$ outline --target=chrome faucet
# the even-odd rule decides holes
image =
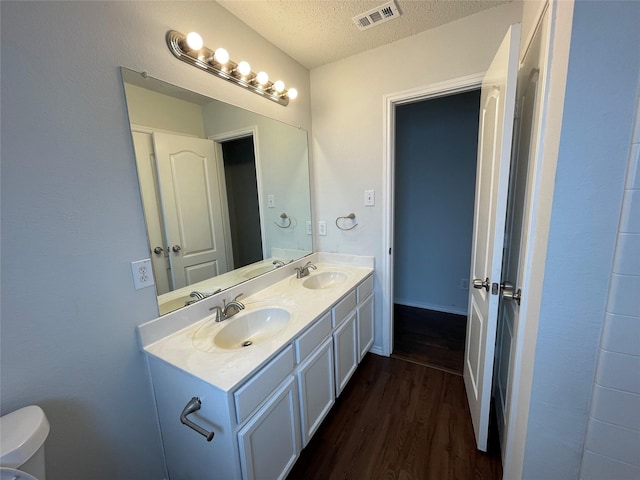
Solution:
[[[296,278],[301,278],[305,277],[309,275],[309,269],[311,269],[316,270],[317,268],[315,265],[310,262],[307,262],[304,266],[295,268],[296,274]]]
[[[277,268],[284,266],[286,264],[282,261],[280,260],[276,260],[272,262],[276,269]]]
[[[223,300],[223,307],[217,306],[210,308],[210,311],[215,311],[216,319],[215,317],[215,322],[221,322],[232,317],[245,308],[244,304],[237,300],[243,294],[239,294],[232,300],[227,303],[226,300]]]
[[[222,290],[220,288],[215,291],[211,293],[204,293],[197,291],[192,291],[189,296],[193,298],[193,300],[190,300],[185,302],[185,306],[187,306],[213,295],[218,293]]]
[[[192,291],[189,296],[195,298],[196,301],[199,300],[206,298],[206,295],[200,292],[196,291]]]

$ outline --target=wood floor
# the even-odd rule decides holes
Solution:
[[[463,374],[464,350],[466,327],[466,316],[440,312],[395,304],[394,309],[394,345],[393,356],[402,359],[441,369],[459,375]]]
[[[368,353],[334,407],[301,455],[288,476],[288,480],[337,479],[433,480],[458,479],[462,480],[501,479],[502,471],[498,451],[494,441],[489,455],[477,451],[465,395],[462,377],[440,370],[395,358],[387,358]]]

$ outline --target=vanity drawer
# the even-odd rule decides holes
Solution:
[[[296,351],[297,363],[303,362],[311,352],[327,338],[330,334],[332,329],[331,318],[331,313],[328,312],[310,328],[295,341]]]
[[[333,326],[334,328],[341,324],[345,320],[348,315],[356,306],[357,302],[356,297],[356,293],[355,288],[333,308]]]
[[[373,275],[371,275],[361,283],[357,288],[358,297],[357,299],[358,303],[362,302],[365,299],[373,292],[374,282]]]
[[[256,408],[267,399],[276,388],[292,371],[294,367],[294,356],[293,347],[290,345],[259,372],[252,376],[250,380],[237,390],[234,394],[237,422],[240,423],[247,419]]]

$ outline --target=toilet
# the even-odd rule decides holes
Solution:
[[[50,429],[49,423],[42,409],[38,406],[32,405],[20,409],[0,417],[0,480],[45,480],[45,471],[44,444]]]

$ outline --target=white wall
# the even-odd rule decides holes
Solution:
[[[617,238],[613,268],[610,279],[608,300],[598,359],[587,434],[581,468],[581,478],[587,480],[598,480],[607,476],[622,479],[640,478],[640,252],[640,95],[637,100],[635,131],[632,143],[623,200],[623,206]]]
[[[316,220],[327,220],[328,236],[317,239],[320,251],[375,255],[376,269],[380,268],[388,246],[383,238],[382,190],[383,154],[383,96],[413,88],[485,71],[510,24],[520,21],[521,2],[513,2],[355,56],[314,69],[311,73],[313,128],[312,149]],[[382,303],[379,273],[377,273],[375,308],[376,312],[376,333],[375,346],[381,349],[381,307]],[[359,225],[355,230],[341,232],[334,226],[335,217],[355,212]],[[376,189],[376,207],[363,207],[363,193],[365,189]]]
[[[130,262],[149,255],[119,66],[126,66],[201,93],[307,129],[310,125],[309,72],[262,39],[213,2],[0,2],[1,7],[2,132],[1,201],[2,205],[1,402],[1,414],[34,402],[43,406],[52,426],[47,447],[47,479],[80,478],[103,479],[127,478],[160,479],[165,474],[147,371],[136,341],[135,326],[156,316],[157,309],[154,288],[134,291]],[[285,108],[177,61],[165,46],[164,33],[169,29],[200,31],[207,44],[224,45],[235,59],[244,58],[298,89],[301,96]]]
[[[636,2],[600,2],[578,1],[575,4],[555,184],[545,186],[554,192],[553,196],[533,373],[522,479],[565,479],[578,477],[594,378],[597,349],[607,301],[607,283],[611,273],[639,78],[640,60],[637,54],[640,36],[637,26],[640,19],[640,4]]]

